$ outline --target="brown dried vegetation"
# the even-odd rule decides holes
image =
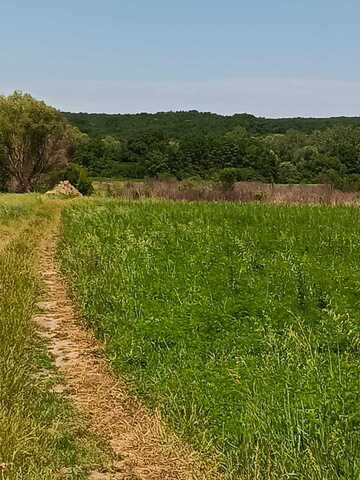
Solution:
[[[148,198],[158,198],[185,201],[222,201],[245,202],[258,202],[282,204],[290,203],[299,204],[311,204],[344,205],[360,203],[360,192],[343,192],[335,189],[330,185],[323,184],[315,185],[291,185],[269,184],[258,182],[238,182],[233,185],[226,186],[220,183],[211,182],[183,181],[167,181],[151,180],[144,182],[123,182],[119,181],[99,182],[95,185],[99,193],[109,196],[132,200]]]

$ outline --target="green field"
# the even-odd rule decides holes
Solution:
[[[360,356],[360,210],[349,207],[337,208],[226,204],[189,204],[154,201],[122,202],[100,200],[79,203],[63,210],[63,238],[59,246],[59,258],[88,324],[105,343],[105,350],[114,370],[126,378],[134,391],[151,406],[159,408],[169,425],[204,453],[218,455],[220,471],[230,478],[255,479],[356,479],[360,477]]]

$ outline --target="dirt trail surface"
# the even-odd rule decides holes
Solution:
[[[210,479],[218,477],[215,473],[204,467],[196,454],[186,445],[164,427],[158,415],[152,414],[128,393],[125,386],[112,375],[101,353],[101,348],[76,315],[54,260],[56,244],[56,227],[42,245],[40,265],[44,286],[42,298],[38,305],[40,312],[35,319],[48,343],[50,351],[56,366],[64,379],[64,385],[59,385],[56,390],[68,394],[76,409],[88,418],[91,429],[108,440],[114,452],[115,462],[110,472],[89,472],[89,480],[127,479],[156,480]]]

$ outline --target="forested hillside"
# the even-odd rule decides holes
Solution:
[[[252,134],[262,134],[285,133],[289,130],[295,130],[305,133],[311,133],[316,130],[320,130],[331,127],[346,126],[355,126],[360,127],[360,117],[307,118],[294,118],[270,119],[254,116],[246,113],[229,116],[224,116],[212,113],[203,113],[196,111],[162,112],[154,114],[147,113],[133,114],[109,114],[65,113],[66,118],[81,130],[91,136],[119,135],[123,138],[128,138],[139,130],[157,129],[165,135],[180,138],[185,137],[191,134],[216,136],[240,127],[244,127]]]
[[[239,114],[230,117],[193,111],[150,114],[121,115],[60,113],[53,108],[35,100],[29,95],[16,92],[8,97],[0,97],[0,188],[21,191],[31,191],[64,179],[70,180],[83,194],[91,191],[86,175],[86,169],[92,177],[135,179],[172,177],[181,180],[190,178],[220,181],[228,185],[238,181],[251,181],[292,184],[303,183],[313,184],[326,183],[344,190],[360,190],[360,118],[295,119],[265,119],[246,114]],[[17,156],[18,151],[24,152],[19,161]],[[27,128],[30,120],[31,130]]]
[[[73,151],[73,161],[87,168],[92,176],[131,178],[170,176],[182,179],[192,177],[230,181],[255,181],[285,183],[330,183],[339,188],[358,190],[360,183],[360,118],[338,118],[316,119],[299,118],[289,119],[265,119],[246,114],[227,116],[192,111],[151,114],[119,115],[93,114],[65,114],[68,120],[86,135]]]

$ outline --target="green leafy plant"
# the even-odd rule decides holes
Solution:
[[[76,164],[70,164],[66,169],[60,172],[55,175],[56,181],[67,180],[75,187],[84,195],[91,195],[94,191],[94,189],[90,178],[89,177],[86,169]],[[54,184],[54,177],[53,182]]]
[[[360,478],[359,378],[360,316],[358,305],[360,250],[360,212],[354,207],[276,206],[260,204],[193,203],[189,204],[161,201],[107,202],[70,206],[64,213],[63,238],[60,245],[60,260],[88,323],[104,344],[106,354],[115,372],[128,379],[129,385],[149,406],[158,408],[171,427],[205,453],[218,454],[226,478],[252,480],[256,478],[275,480],[282,478],[344,480]]]

